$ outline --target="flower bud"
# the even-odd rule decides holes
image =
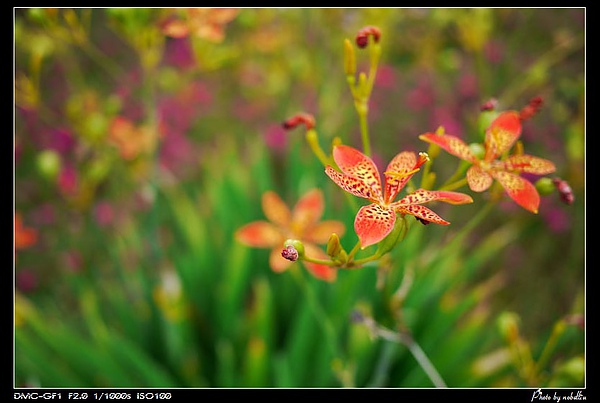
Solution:
[[[552,193],[556,190],[556,188],[553,182],[553,180],[547,177],[542,177],[535,182],[535,187],[539,194],[542,195],[548,195]]]
[[[521,110],[519,114],[520,114],[520,119],[522,120],[526,120],[534,116],[541,108],[543,101],[542,97],[536,96],[530,100],[529,104],[523,108]]]
[[[293,262],[297,261],[299,257],[299,253],[298,252],[293,245],[288,245],[283,249],[281,253],[282,257],[288,260]]]
[[[499,329],[501,333],[505,338],[509,342],[516,342],[519,337],[519,324],[520,318],[516,313],[510,312],[503,312],[498,319],[498,323]]]
[[[342,252],[343,248],[340,241],[339,237],[336,233],[332,233],[328,241],[326,249],[326,252],[331,258],[335,258]]]
[[[292,247],[297,251],[298,255],[297,259],[299,259],[303,257],[305,253],[305,249],[303,244],[301,241],[293,239],[289,239],[284,242],[284,247],[290,251],[288,252],[293,254],[293,250],[292,250],[287,247]],[[283,256],[283,251],[282,254]]]
[[[344,40],[344,69],[346,76],[354,77],[356,70],[356,59],[354,49],[349,39]]]
[[[53,180],[57,177],[61,169],[61,160],[59,155],[53,150],[44,150],[37,155],[36,162],[39,171],[45,178]]]
[[[336,233],[332,233],[328,241],[326,248],[326,253],[336,265],[341,266],[345,265],[348,261],[348,255],[341,244],[339,237]]]
[[[498,105],[498,101],[494,98],[491,98],[491,99],[483,103],[480,107],[480,111],[484,112],[485,111],[494,111]]]
[[[359,48],[363,48],[367,46],[368,42],[368,35],[372,35],[375,42],[378,43],[381,35],[381,31],[377,27],[373,26],[366,26],[359,30],[356,37],[356,43]]]
[[[561,199],[565,204],[569,205],[573,204],[574,200],[574,195],[572,190],[568,183],[560,178],[556,177],[552,179],[552,182],[558,191]]]
[[[469,147],[472,152],[477,158],[482,159],[485,154],[485,149],[483,145],[478,143],[473,143],[469,144]]]
[[[315,121],[314,117],[310,114],[306,113],[299,113],[283,122],[283,128],[287,130],[291,130],[301,124],[305,125],[307,130],[315,128]]]

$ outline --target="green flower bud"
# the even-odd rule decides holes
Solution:
[[[535,187],[541,196],[542,195],[547,195],[553,193],[556,189],[553,180],[547,177],[542,177],[544,178],[541,178],[535,182]]]
[[[356,70],[356,58],[353,46],[349,39],[344,40],[344,69],[346,76],[354,77]]]
[[[343,249],[342,245],[341,245],[339,237],[336,233],[332,233],[328,241],[327,245],[326,252],[330,257],[335,258],[340,254]]]
[[[289,239],[284,242],[284,247],[288,249],[288,246],[292,246],[298,253],[298,258],[302,258],[305,254],[305,249],[303,244],[301,241],[293,239]]]
[[[485,149],[483,145],[479,143],[472,143],[468,145],[470,149],[477,158],[481,159],[484,157],[485,153]]]
[[[46,178],[51,180],[55,179],[60,171],[61,167],[61,163],[60,156],[53,150],[44,150],[38,154],[36,161],[37,167],[42,176]]]
[[[508,342],[514,342],[518,339],[519,335],[519,325],[520,317],[516,313],[510,312],[503,312],[498,319],[498,323],[499,329],[501,333]]]

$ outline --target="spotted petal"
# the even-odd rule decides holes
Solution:
[[[552,162],[548,160],[525,154],[520,155],[514,155],[509,157],[503,162],[504,170],[516,172],[522,172],[540,175],[545,175],[553,172],[557,169]]]
[[[409,180],[414,175],[417,163],[417,159],[414,152],[404,151],[396,155],[387,166],[385,177],[385,201],[389,203],[394,200],[397,195],[404,187]]]
[[[446,134],[441,135],[433,133],[426,133],[419,136],[421,140],[437,145],[449,153],[463,160],[473,163],[477,161],[477,159],[467,144],[461,139],[455,136]]]
[[[374,202],[378,202],[380,193],[376,192],[370,187],[365,184],[363,180],[351,177],[343,173],[341,173],[330,166],[326,166],[325,171],[328,176],[341,188],[355,196],[368,199]]]
[[[377,243],[384,239],[390,233],[394,227],[396,215],[393,210],[384,208],[377,204],[371,204],[366,206],[361,207],[356,216],[354,224],[355,231],[360,241],[362,249]]]
[[[487,161],[493,161],[504,152],[509,150],[520,136],[522,128],[520,118],[518,112],[514,111],[507,111],[500,114],[490,125],[486,131],[486,136],[484,144],[486,150],[484,159]]]
[[[456,205],[471,203],[473,202],[472,198],[468,195],[462,193],[449,191],[434,191],[422,189],[419,189],[407,195],[399,201],[389,206],[395,208],[398,206],[403,206],[413,204],[422,204],[433,201],[440,201]]]
[[[537,213],[540,201],[540,196],[533,184],[520,176],[506,171],[496,171],[492,170],[490,173],[503,187],[509,196],[511,198],[518,204],[524,208],[534,213]]]
[[[430,209],[422,205],[418,204],[409,204],[411,205],[396,206],[395,211],[401,214],[405,214],[412,215],[422,220],[439,224],[444,225],[449,225],[450,223],[442,218]]]
[[[256,221],[247,224],[238,229],[235,233],[235,238],[240,242],[250,247],[265,248],[273,247],[280,244],[285,241],[284,237],[276,226],[269,222],[263,221]]]
[[[493,179],[491,175],[487,172],[482,169],[477,165],[472,165],[467,171],[467,178],[468,184],[471,190],[477,192],[482,192],[486,190],[492,185]]]
[[[379,172],[374,162],[367,156],[358,150],[349,146],[343,145],[336,145],[333,150],[333,156],[334,160],[342,172],[348,176],[360,180],[366,188],[370,189],[371,194],[375,198],[381,198],[381,180]]]
[[[291,213],[289,209],[279,196],[278,194],[272,191],[266,191],[262,197],[262,208],[265,215],[271,222],[280,226],[280,227],[287,228],[291,221]]]

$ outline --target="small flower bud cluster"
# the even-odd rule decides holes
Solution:
[[[288,245],[283,249],[281,253],[282,257],[288,260],[293,262],[297,261],[299,257],[299,253],[293,245]]]
[[[307,130],[313,129],[315,126],[315,120],[313,116],[307,113],[299,113],[289,118],[283,122],[283,128],[287,130],[291,130],[301,124],[305,125]]]
[[[558,191],[561,199],[565,204],[569,205],[573,204],[574,200],[574,195],[572,190],[568,183],[560,178],[556,177],[552,179],[552,182]]]
[[[381,31],[377,27],[371,26],[366,26],[358,31],[356,38],[356,43],[359,48],[365,48],[368,43],[368,35],[372,35],[375,42],[379,42],[381,35]]]
[[[526,106],[520,110],[520,119],[522,120],[526,120],[534,116],[541,108],[543,101],[542,97],[537,96],[537,97],[532,98],[527,106]]]

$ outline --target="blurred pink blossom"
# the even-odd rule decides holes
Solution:
[[[93,211],[96,222],[100,227],[105,227],[109,225],[114,221],[115,215],[114,210],[112,206],[109,202],[103,201],[99,201],[94,207],[94,211]]]
[[[61,191],[65,194],[69,195],[73,195],[77,191],[78,181],[78,175],[76,169],[72,165],[68,165],[64,164],[59,174],[58,181],[58,185]]]
[[[32,270],[28,269],[19,269],[16,273],[16,287],[22,292],[26,293],[34,291],[38,286],[38,278],[36,274]]]
[[[184,37],[182,38],[170,38],[166,43],[163,62],[168,65],[174,66],[183,69],[188,69],[193,68],[196,64],[196,62],[190,41],[188,37]]]
[[[267,127],[264,131],[264,140],[266,145],[274,151],[278,152],[282,151],[287,147],[288,141],[288,136],[286,132],[280,124],[272,124]]]

